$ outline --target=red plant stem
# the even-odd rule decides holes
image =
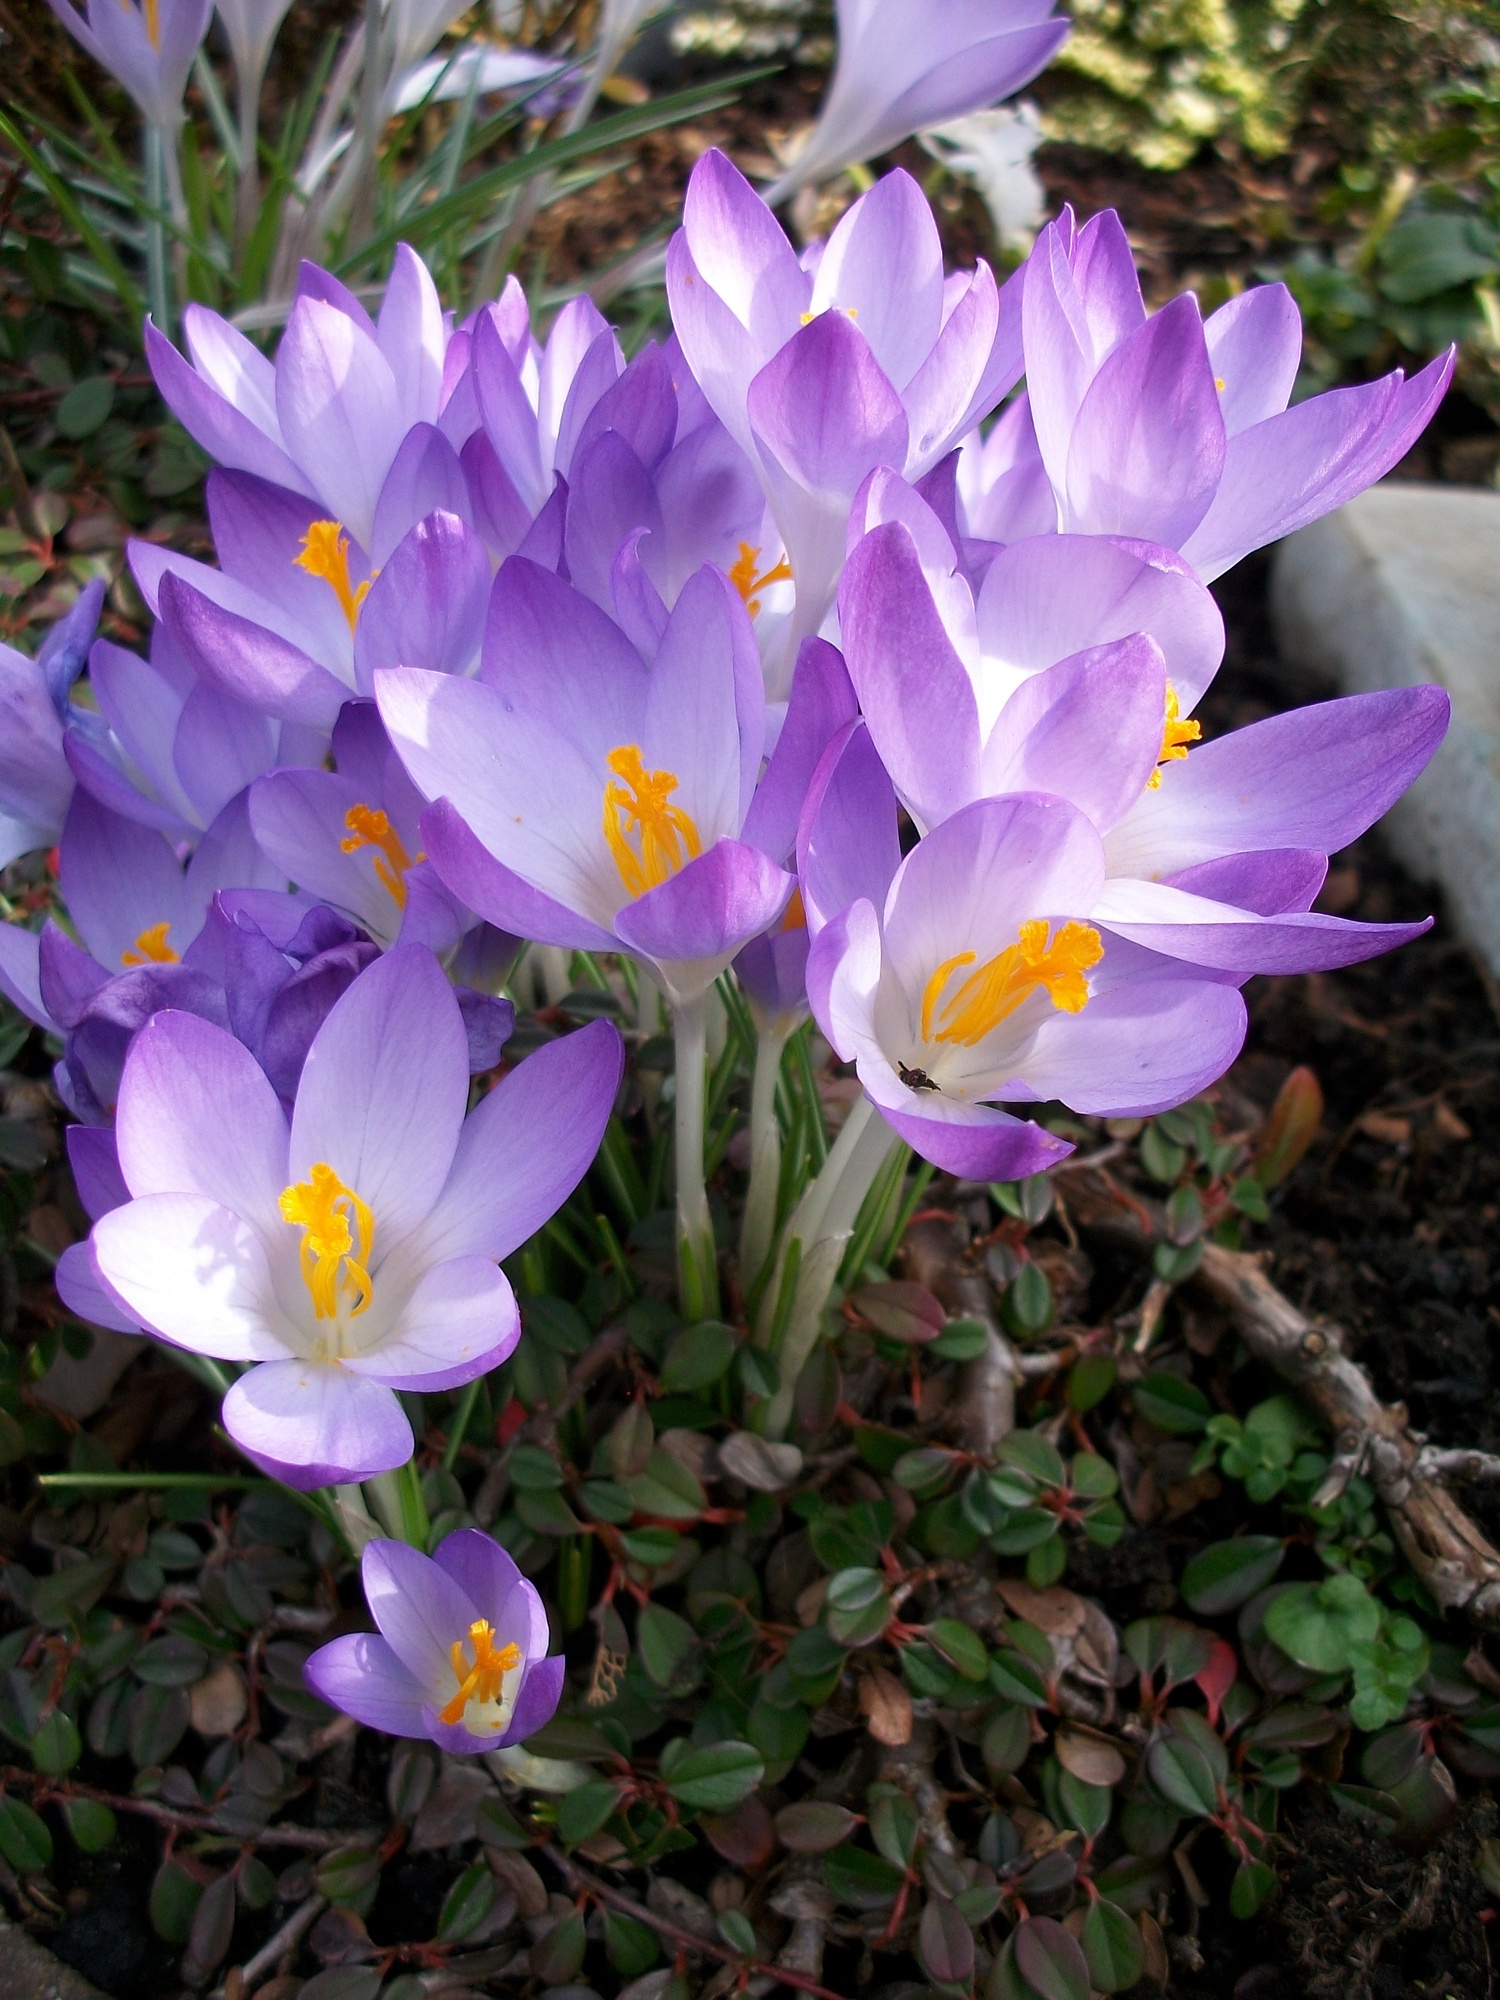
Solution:
[[[70,1797],[89,1799],[119,1811],[151,1819],[175,1830],[210,1835],[245,1846],[280,1846],[321,1853],[356,1843],[348,1834],[331,1834],[294,1826],[261,1829],[251,1833],[238,1832],[218,1824],[209,1816],[186,1812],[151,1799],[120,1795],[80,1782],[54,1779],[9,1765],[0,1770],[0,1781],[6,1785],[21,1784],[65,1802]]]
[[[749,1960],[731,1948],[679,1926],[581,1870],[563,1851],[549,1845],[545,1851],[572,1890],[581,1891],[601,1904],[646,1925],[685,1951],[700,1952],[743,1970],[748,1977],[763,1977],[814,1996],[816,2000],[845,2000],[840,1996],[798,1971],[757,1960]]]

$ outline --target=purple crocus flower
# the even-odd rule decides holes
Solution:
[[[759,662],[746,609],[725,576],[706,566],[686,586],[660,629],[649,667],[626,635],[589,600],[538,565],[516,556],[496,579],[480,678],[472,681],[404,667],[377,676],[377,697],[387,730],[417,787],[435,803],[421,818],[422,842],[440,878],[463,903],[506,931],[567,948],[626,952],[648,966],[673,1000],[701,995],[742,944],[777,920],[794,880],[746,831],[765,743],[765,703]]]
[[[317,755],[283,756],[283,762],[318,762],[339,709],[354,694],[369,695],[377,669],[419,656],[437,671],[470,672],[477,661],[492,569],[481,537],[458,515],[438,508],[405,531],[377,575],[368,556],[335,522],[318,518],[318,504],[247,474],[215,472],[208,481],[209,520],[225,566],[219,570],[153,544],[131,543],[128,555],[146,601],[162,620],[171,642],[196,675],[230,699],[298,732],[298,742],[320,741]]]
[[[457,1387],[496,1366],[512,1351],[521,1332],[514,1299],[498,1263],[538,1228],[571,1192],[597,1151],[624,1060],[617,1031],[601,1022],[537,1051],[464,1117],[469,1085],[468,1039],[458,1003],[436,960],[420,946],[400,946],[361,973],[330,1012],[306,1057],[290,1122],[254,1057],[229,1034],[188,1014],[158,1014],[136,1037],[126,1062],[117,1119],[120,1166],[132,1199],[94,1224],[96,1268],[117,1303],[165,1341],[226,1360],[254,1363],[225,1396],[223,1422],[242,1451],[271,1475],[299,1488],[363,1479],[407,1463],[414,1443],[396,1391]]]
[[[943,1169],[981,1180],[1017,1178],[1046,1169],[1071,1149],[1043,1128],[997,1106],[1061,1100],[1077,1112],[1142,1116],[1186,1100],[1225,1070],[1238,1052],[1245,1031],[1245,1006],[1234,984],[1103,936],[1092,916],[1106,878],[1102,842],[1086,817],[1063,800],[1031,794],[977,801],[952,815],[899,860],[894,795],[861,729],[830,757],[821,797],[810,809],[802,855],[804,894],[816,932],[807,969],[814,1015],[839,1056],[855,1063],[864,1091],[886,1125]]]
[[[779,203],[799,188],[891,150],[913,134],[992,105],[1018,91],[1045,67],[1069,32],[1070,22],[1051,18],[1053,0],[838,0],[838,54],[834,73],[814,129],[786,172],[767,193],[767,202]]]
[[[1202,321],[1195,296],[1185,293],[1148,317],[1124,231],[1112,210],[1077,229],[1070,211],[1042,232],[1025,268],[1023,317],[1026,383],[1036,444],[1063,530],[1139,537],[1178,550],[1208,582],[1247,553],[1330,512],[1389,471],[1425,427],[1450,381],[1456,350],[1440,356],[1408,382],[1399,369],[1373,383],[1336,390],[1287,408],[1301,352],[1301,315],[1284,285],[1253,287]]]
[[[940,238],[927,202],[908,174],[891,173],[849,209],[818,256],[800,260],[768,208],[721,152],[709,151],[695,166],[666,267],[677,338],[707,400],[756,468],[782,544],[754,552],[766,582],[790,574],[796,601],[771,667],[770,695],[784,699],[797,647],[820,627],[837,587],[851,502],[863,481],[880,465],[920,480],[1021,375],[1020,287],[1014,280],[1001,291],[987,265],[945,279]]]
[[[435,423],[440,412],[448,330],[431,276],[415,251],[399,245],[377,322],[332,274],[306,263],[274,364],[228,322],[201,305],[188,305],[182,319],[192,365],[148,322],[145,335],[148,360],[164,398],[181,423],[220,466],[249,473],[317,501],[319,516],[333,519],[363,550],[371,550],[382,489],[412,428]]]
[[[564,1656],[548,1657],[549,1624],[538,1592],[492,1538],[476,1529],[461,1529],[445,1537],[430,1559],[402,1542],[374,1538],[361,1557],[361,1582],[379,1633],[346,1633],[313,1653],[303,1668],[307,1684],[320,1698],[364,1724],[394,1736],[429,1738],[449,1753],[474,1755],[522,1741],[551,1719],[561,1696],[565,1672]]]
[[[112,812],[193,845],[254,776],[281,763],[321,762],[327,742],[324,734],[274,720],[197,675],[163,624],[152,631],[149,660],[102,639],[88,653],[89,682],[97,707],[70,709],[62,748],[78,784]]]
[[[306,892],[349,913],[379,942],[422,942],[441,956],[449,953],[475,920],[442,885],[420,848],[419,820],[425,803],[392,748],[373,702],[351,702],[344,707],[331,737],[336,770],[275,771],[255,781],[249,796],[250,827],[263,854]]]
[[[980,597],[1008,620],[1010,637],[986,660],[965,628],[966,585],[935,565],[930,531],[926,559],[904,520],[878,525],[851,555],[841,590],[841,617],[849,667],[873,741],[903,802],[924,829],[939,826],[981,797],[1042,792],[1069,800],[1103,837],[1107,877],[1092,908],[1092,921],[1157,952],[1240,975],[1326,968],[1372,956],[1416,935],[1427,925],[1368,925],[1310,911],[1330,853],[1346,845],[1381,815],[1424,767],[1447,728],[1448,699],[1439,688],[1406,689],[1339,700],[1270,719],[1203,746],[1190,713],[1215,650],[1192,651],[1193,597],[1208,598],[1191,580],[1134,558],[1106,538],[1044,536],[1006,548],[987,572]],[[1032,641],[1062,657],[1034,672],[1025,651]],[[1121,588],[1104,588],[1115,566],[1134,563],[1141,573]],[[1065,596],[1070,570],[1079,589]]]
[[[104,598],[105,584],[98,579],[86,586],[71,609],[51,628],[34,659],[0,643],[0,868],[21,855],[57,843],[75,783],[64,753],[64,726],[70,714],[69,692],[85,664]]]
[[[164,132],[173,131],[182,119],[182,102],[188,73],[208,26],[213,0],[140,0],[87,0],[86,19],[66,0],[49,0],[53,12],[79,43],[124,86],[148,122]]]
[[[56,1032],[66,1026],[71,1011],[117,973],[132,967],[174,967],[189,961],[215,894],[224,887],[286,888],[253,843],[243,793],[221,812],[184,866],[172,844],[156,830],[116,814],[80,787],[69,806],[59,845],[59,881],[81,948],[50,923],[40,935],[13,925],[0,926],[0,990],[34,1021]]]

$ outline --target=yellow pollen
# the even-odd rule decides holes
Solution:
[[[349,835],[341,841],[341,850],[346,853],[354,853],[368,847],[376,850],[372,857],[375,874],[400,908],[405,909],[407,897],[405,873],[425,858],[425,854],[409,857],[403,843],[384,811],[357,802],[344,816]]]
[[[807,310],[799,315],[800,323],[804,326],[810,323],[819,315]],[[852,307],[827,309],[841,310],[853,321],[857,321],[858,315],[858,308]]]
[[[1195,719],[1181,719],[1178,700],[1175,690],[1169,682],[1167,686],[1163,737],[1156,767],[1147,782],[1147,789],[1159,789],[1161,782],[1161,767],[1169,762],[1186,760],[1188,753],[1187,746],[1201,740],[1201,724]]]
[[[455,1641],[451,1648],[451,1660],[459,1685],[456,1695],[439,1714],[439,1720],[448,1725],[460,1723],[470,1700],[476,1699],[484,1704],[499,1699],[504,1674],[515,1670],[521,1663],[520,1648],[512,1642],[496,1651],[493,1647],[494,1630],[486,1620],[478,1620],[470,1626],[468,1636],[474,1652],[474,1665],[470,1667],[465,1657],[463,1641]]]
[[[1019,925],[1018,941],[976,969],[946,1001],[944,997],[953,974],[976,960],[973,952],[960,953],[938,965],[924,989],[921,1016],[921,1039],[974,1047],[1037,990],[1045,990],[1055,1008],[1072,1014],[1081,1011],[1090,997],[1085,973],[1100,961],[1104,950],[1097,930],[1073,921],[1064,924],[1049,944],[1047,920],[1031,920]]]
[[[1221,393],[1225,390],[1226,384],[1224,378],[1215,377],[1215,387],[1217,392]]]
[[[728,572],[729,579],[735,586],[752,617],[757,616],[761,606],[755,594],[772,583],[792,580],[793,572],[785,556],[771,569],[757,576],[757,567],[760,549],[741,541],[738,545],[738,559]]]
[[[367,579],[353,588],[349,573],[349,539],[337,520],[322,520],[311,523],[304,537],[300,553],[293,559],[294,565],[328,584],[336,595],[352,633],[356,629],[360,608],[374,579]]]
[[[348,1316],[355,1317],[367,1308],[374,1293],[368,1267],[373,1247],[374,1222],[370,1207],[325,1163],[317,1162],[306,1182],[288,1185],[279,1197],[279,1210],[286,1222],[303,1230],[301,1265],[318,1320],[338,1316],[340,1290],[347,1287],[355,1296]]]
[[[134,948],[123,953],[121,963],[127,967],[136,967],[151,963],[167,964],[179,962],[179,953],[167,943],[170,921],[164,921],[144,929],[136,938]]]
[[[603,831],[627,892],[635,899],[665,882],[688,861],[702,853],[700,833],[690,816],[669,802],[680,781],[669,771],[646,771],[639,746],[631,743],[614,749],[605,761],[620,782],[607,782],[604,792]]]

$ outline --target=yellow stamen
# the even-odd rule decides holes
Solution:
[[[804,327],[819,315],[807,310],[799,315],[800,322]],[[849,307],[845,308],[826,308],[834,310],[841,310],[853,321],[857,321],[858,315],[858,308]]]
[[[374,1221],[370,1207],[325,1163],[317,1162],[306,1182],[288,1185],[279,1198],[279,1211],[288,1223],[302,1228],[301,1268],[319,1320],[338,1316],[340,1290],[346,1286],[356,1297],[348,1316],[355,1317],[369,1306],[374,1291],[368,1268],[373,1247]]]
[[[167,964],[179,962],[179,953],[166,942],[171,922],[165,921],[145,928],[136,938],[134,948],[123,953],[121,963],[127,967],[136,967],[151,963]]]
[[[1201,724],[1195,719],[1181,719],[1178,699],[1175,690],[1169,682],[1167,686],[1163,737],[1158,759],[1158,765],[1148,780],[1148,789],[1159,789],[1161,782],[1161,766],[1169,762],[1185,760],[1188,753],[1187,746],[1201,740]]]
[[[293,559],[294,565],[328,584],[333,590],[343,610],[351,632],[355,631],[361,606],[370,589],[372,579],[366,579],[356,587],[352,586],[349,573],[349,540],[340,522],[333,520],[322,520],[311,523],[304,537],[300,553]]]
[[[639,746],[631,743],[613,750],[605,761],[621,782],[607,782],[604,793],[603,831],[624,884],[631,897],[639,897],[668,880],[689,860],[702,854],[701,837],[691,817],[668,801],[680,782],[670,771],[646,771]]]
[[[742,541],[738,545],[738,559],[728,572],[730,581],[734,584],[752,617],[757,616],[761,606],[755,594],[772,583],[792,580],[793,573],[785,555],[774,567],[762,574],[756,575],[760,549]]]
[[[407,897],[405,873],[426,857],[423,853],[411,858],[385,812],[358,802],[346,812],[345,824],[350,833],[340,842],[343,853],[355,853],[367,847],[377,850],[372,857],[375,874],[400,908],[405,909]]]
[[[1221,393],[1225,390],[1226,384],[1224,378],[1215,377],[1215,387],[1217,392]]]
[[[780,927],[782,932],[807,929],[807,918],[800,888],[793,890],[786,907]]]
[[[1049,925],[1044,919],[1021,923],[1017,942],[975,970],[945,1002],[944,995],[954,972],[974,962],[975,954],[966,951],[940,964],[924,989],[921,1020],[922,1039],[974,1047],[1038,990],[1045,990],[1055,1008],[1074,1014],[1082,1010],[1090,997],[1085,973],[1102,959],[1104,949],[1098,933],[1090,926],[1070,921],[1048,942]]]
[[[518,1646],[511,1642],[497,1651],[493,1647],[494,1630],[486,1620],[478,1620],[470,1626],[468,1636],[474,1652],[474,1665],[470,1667],[465,1657],[463,1641],[455,1641],[451,1648],[451,1660],[459,1685],[456,1695],[439,1714],[439,1720],[448,1725],[459,1723],[470,1700],[475,1699],[484,1704],[499,1699],[504,1674],[520,1667],[522,1655]]]
[[[149,39],[154,49],[160,50],[159,0],[144,0],[144,17]]]

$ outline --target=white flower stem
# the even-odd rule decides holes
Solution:
[[[865,1198],[898,1139],[867,1097],[861,1097],[852,1110],[821,1172],[807,1190],[787,1226],[773,1279],[764,1295],[758,1337],[761,1344],[770,1346],[779,1371],[779,1386],[766,1408],[762,1433],[773,1440],[783,1437],[790,1423],[796,1382],[816,1346],[843,1256]]]
[[[375,1515],[393,1538],[406,1542],[426,1554],[430,1537],[430,1523],[414,1459],[400,1468],[375,1475],[363,1483],[364,1493]]]
[[[675,1154],[677,1198],[677,1240],[681,1312],[688,1323],[718,1317],[719,1300],[716,1258],[704,1171],[707,991],[674,1002]]]
[[[262,71],[257,70],[238,75],[238,136],[240,152],[234,235],[236,262],[242,258],[255,227],[259,206],[258,126]]]
[[[750,1175],[740,1239],[739,1267],[741,1288],[748,1294],[772,1249],[782,1152],[781,1132],[776,1107],[776,1093],[788,1031],[778,1026],[759,1030],[752,1086],[750,1118]]]

